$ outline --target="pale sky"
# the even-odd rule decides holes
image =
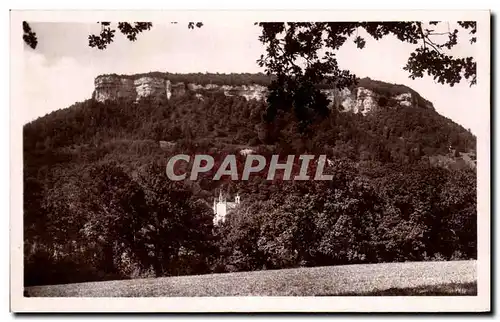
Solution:
[[[244,73],[264,72],[255,62],[265,50],[258,40],[260,28],[246,22],[238,24],[232,21],[206,24],[201,28],[192,30],[187,28],[187,23],[171,24],[153,23],[153,28],[149,31],[139,34],[137,42],[129,42],[118,30],[114,42],[104,51],[88,47],[88,34],[93,33],[99,34],[100,25],[96,23],[31,23],[32,28],[37,34],[39,43],[35,51],[25,45],[24,55],[25,99],[29,107],[25,121],[30,121],[54,110],[68,107],[74,103],[90,98],[94,87],[94,77],[105,73],[130,74],[154,71],[181,73],[195,72]],[[337,52],[339,67],[351,70],[359,77],[366,77],[391,83],[403,84],[412,88],[434,104],[437,111],[475,133],[479,132],[481,125],[474,105],[479,101],[479,91],[476,86],[470,87],[465,81],[452,87],[435,83],[431,77],[414,80],[409,79],[407,72],[402,69],[415,45],[403,43],[391,37],[376,41],[366,36],[366,47],[362,50],[357,49],[353,43],[349,41]],[[460,56],[474,56],[477,49],[464,40],[449,53]]]

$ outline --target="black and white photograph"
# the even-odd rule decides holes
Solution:
[[[148,312],[488,312],[490,308],[490,11],[324,11],[198,12],[97,11],[11,11],[11,310],[18,312],[125,311]]]

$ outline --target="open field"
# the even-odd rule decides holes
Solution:
[[[450,262],[415,262],[336,266],[246,272],[157,278],[56,285],[27,287],[25,291],[28,296],[59,297],[153,297],[170,296],[174,297],[193,296],[321,296],[344,295],[477,295],[476,276],[476,261],[452,261]]]

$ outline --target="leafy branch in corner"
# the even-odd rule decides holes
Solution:
[[[101,30],[99,34],[92,34],[88,36],[89,46],[95,48],[102,50],[106,49],[108,45],[113,43],[117,28],[129,41],[136,41],[138,34],[151,29],[153,25],[151,22],[118,22],[116,28],[112,27],[111,22],[98,22],[101,26]],[[23,21],[23,32],[24,30],[23,38],[24,42],[34,50],[38,44],[38,40],[36,34],[32,29],[28,22]],[[188,22],[188,29],[202,28],[203,22]],[[172,22],[172,24],[177,24],[177,22]]]
[[[33,49],[35,49],[38,43],[38,40],[35,32],[33,32],[29,24],[25,21],[24,20],[22,24],[23,28],[23,39],[26,44]]]
[[[263,29],[259,40],[266,48],[266,54],[261,56],[257,61],[260,67],[264,67],[266,74],[276,76],[269,88],[268,107],[265,117],[268,122],[273,121],[280,110],[292,110],[298,119],[305,125],[318,115],[328,113],[328,101],[317,87],[318,83],[341,89],[356,84],[356,76],[338,66],[336,53],[352,36],[357,47],[362,50],[367,45],[365,40],[358,31],[363,30],[377,41],[387,36],[393,36],[400,41],[416,45],[416,49],[410,55],[403,69],[409,72],[409,77],[413,79],[423,77],[425,73],[441,84],[455,85],[465,79],[472,85],[476,84],[476,63],[473,57],[456,57],[446,54],[444,50],[450,50],[459,43],[459,29],[449,30],[442,32],[435,31],[432,26],[443,25],[444,23],[435,21],[428,23],[429,27],[425,28],[423,22],[413,21],[404,22],[321,22],[255,23]],[[464,30],[468,30],[471,37],[468,41],[472,44],[476,42],[476,22],[466,21],[457,23]]]

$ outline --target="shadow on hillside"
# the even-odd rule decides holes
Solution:
[[[472,282],[470,283],[452,283],[435,285],[423,286],[412,288],[392,288],[384,290],[378,290],[362,293],[357,293],[353,292],[337,294],[322,294],[318,296],[477,296],[477,282]]]

